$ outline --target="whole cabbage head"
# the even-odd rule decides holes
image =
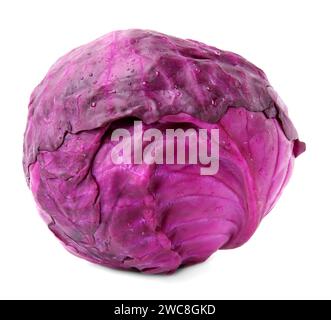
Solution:
[[[299,141],[297,133],[288,116],[286,107],[269,83],[262,71],[239,55],[218,49],[193,40],[184,40],[147,30],[128,30],[113,32],[66,54],[53,65],[43,80],[32,93],[24,142],[24,168],[26,177],[42,216],[50,229],[72,253],[95,263],[114,268],[135,269],[150,273],[169,273],[181,266],[203,261],[218,249],[236,248],[246,242],[253,234],[262,219],[273,207],[290,177],[295,157],[305,150],[305,144]],[[208,130],[219,129],[219,171],[212,175],[200,175],[201,164],[145,164],[115,164],[110,156],[115,144],[110,137],[116,128],[125,128],[131,133],[135,120],[142,120],[142,132],[152,127],[163,132],[167,129],[189,127]]]

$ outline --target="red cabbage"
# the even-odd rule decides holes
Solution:
[[[236,248],[246,242],[253,234],[262,219],[273,207],[290,177],[295,159],[305,148],[288,116],[286,107],[269,83],[264,72],[237,54],[218,49],[193,40],[184,40],[151,31],[139,30],[116,31],[70,52],[57,61],[31,95],[28,119],[24,142],[24,171],[39,209],[49,228],[72,253],[93,262],[114,268],[133,269],[151,273],[164,273],[174,271],[180,266],[203,261],[218,249]],[[110,156],[113,145],[110,136],[115,128],[124,127],[131,131],[135,119],[143,120],[143,132],[151,127],[161,129],[188,126],[210,130],[216,128],[220,130],[219,173],[208,176],[200,175],[200,165],[184,164],[114,164]]]

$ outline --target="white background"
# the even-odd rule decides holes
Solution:
[[[1,178],[0,185],[0,298],[5,299],[81,299],[208,299],[331,298],[331,188],[330,159],[331,95],[330,1],[170,1],[97,1],[0,1],[0,88],[1,92],[0,159]],[[180,37],[195,39],[220,48],[237,52],[265,70],[270,81],[285,101],[302,140],[307,142],[307,152],[297,159],[293,176],[277,206],[263,222],[253,238],[244,246],[236,250],[216,252],[206,263],[182,270],[170,276],[153,276],[107,269],[93,265],[68,253],[52,235],[37,213],[32,197],[26,185],[21,165],[23,136],[30,93],[43,77],[52,63],[67,51],[113,30],[133,28],[152,29]]]

